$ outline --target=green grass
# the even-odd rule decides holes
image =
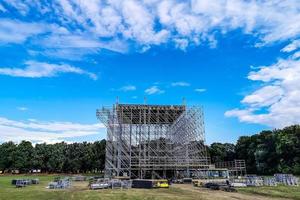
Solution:
[[[215,199],[213,200],[222,199],[247,199],[252,199],[253,196],[258,197],[255,199],[263,199],[266,197],[274,197],[294,199],[300,199],[300,187],[285,187],[287,186],[269,187],[241,188],[238,193],[228,193],[220,191],[211,191],[211,190],[184,185],[175,186],[168,189],[125,189],[121,190],[119,189],[113,190],[109,189],[92,191],[88,189],[88,182],[73,182],[73,186],[69,189],[63,190],[52,190],[44,188],[53,180],[56,175],[30,176],[24,176],[18,175],[16,176],[0,176],[0,200],[11,200],[15,199],[30,200],[64,200],[68,199],[75,200],[93,199],[102,200],[117,200],[121,199],[128,200],[158,200],[162,199],[171,200],[190,200],[201,199],[206,200]],[[11,184],[11,180],[15,178],[40,178],[40,184],[36,185],[32,185],[22,188],[17,188]]]
[[[241,188],[237,191],[247,194],[253,194],[260,195],[268,197],[285,198],[300,200],[300,187],[294,186],[287,186],[279,185],[276,187],[266,187],[268,186],[262,187],[253,187]]]

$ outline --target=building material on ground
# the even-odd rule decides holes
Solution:
[[[183,179],[183,184],[192,184],[193,179],[191,178],[183,178],[182,181]]]
[[[99,189],[104,189],[111,188],[110,180],[109,179],[99,178],[98,179],[94,179],[90,182],[89,187],[90,185],[90,189],[94,190]]]
[[[91,190],[100,189],[107,189],[109,188],[114,189],[127,189],[131,188],[132,182],[132,181],[127,179],[123,180],[119,179],[113,179],[103,178],[95,180],[89,184]]]
[[[52,182],[50,182],[46,188],[51,189],[66,189],[71,187],[71,179],[67,177],[65,178],[61,178],[63,179],[54,178],[56,179]]]
[[[117,189],[122,188],[122,181],[118,179],[114,179],[110,181],[111,185],[112,190],[113,189]]]
[[[236,182],[229,184],[233,187],[247,187],[246,183]]]
[[[11,184],[16,186],[17,187],[25,187],[27,185],[35,184],[39,184],[39,179],[13,179],[11,182]]]
[[[183,179],[174,179],[172,182],[176,184],[183,184]]]
[[[35,178],[37,179],[32,179],[31,182],[33,184],[39,184],[40,183],[39,179]]]
[[[26,181],[24,180],[16,180],[16,182],[15,186],[18,188],[25,187],[27,185],[28,185]]]
[[[149,189],[154,188],[154,182],[153,180],[141,179],[135,179],[133,180],[132,181],[132,188],[142,188]]]
[[[277,182],[275,178],[276,177],[263,177],[263,185],[266,186],[277,186]]]
[[[17,180],[20,180],[18,179],[12,179],[11,183],[12,185],[16,185]]]
[[[91,183],[90,185],[90,189],[94,190],[99,189],[106,189],[110,187],[108,183]]]
[[[299,178],[291,174],[274,174],[274,176],[277,182],[288,186],[299,186]]]
[[[264,184],[262,177],[254,175],[248,175],[245,177],[246,181],[246,185],[249,186],[263,186],[263,182]]]
[[[132,180],[122,180],[122,189],[127,189],[132,188]]]

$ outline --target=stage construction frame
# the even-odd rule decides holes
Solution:
[[[194,106],[188,107],[184,105],[157,105],[135,104],[117,104],[110,107],[103,107],[97,110],[97,117],[107,128],[107,133],[105,175],[106,177],[127,176],[134,178],[167,178],[190,177],[198,171],[209,168],[209,159],[207,155],[205,144],[204,119],[202,107]]]

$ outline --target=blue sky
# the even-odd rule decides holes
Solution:
[[[146,96],[148,104],[181,104],[184,97],[189,105],[200,105],[204,106],[207,142],[235,142],[239,136],[253,134],[265,129],[279,128],[300,122],[300,4],[296,1],[258,1],[224,0],[218,2],[204,1],[158,1],[154,0],[136,1],[105,1],[95,0],[91,1],[61,0],[48,2],[28,0],[24,1],[1,0],[0,8],[0,142],[12,140],[17,142],[24,139],[35,142],[82,141],[91,141],[105,138],[105,127],[96,120],[95,110],[103,105],[113,105],[118,95],[120,103],[143,103]]]

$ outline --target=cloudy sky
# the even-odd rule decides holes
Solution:
[[[105,127],[96,120],[95,111],[100,106],[113,104],[118,96],[121,103],[143,103],[146,96],[149,104],[181,104],[183,97],[188,104],[204,106],[207,142],[235,142],[240,135],[250,135],[264,129],[280,128],[292,124],[300,123],[300,4],[298,0],[256,0],[221,0],[217,1],[205,0],[176,1],[168,0],[147,0],[141,1],[123,0],[52,0],[0,0],[0,142],[12,140],[17,142],[26,139],[34,142],[89,141],[105,138]]]

